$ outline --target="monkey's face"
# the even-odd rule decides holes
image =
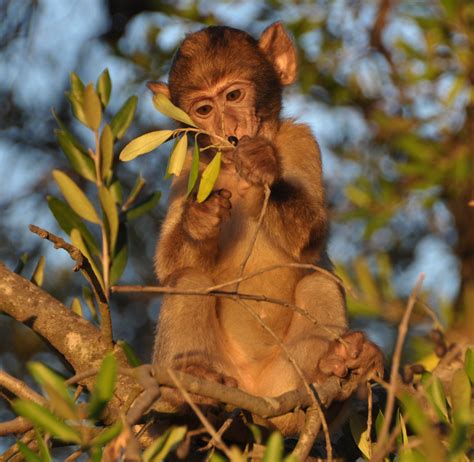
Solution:
[[[204,89],[192,92],[191,96],[184,101],[185,110],[189,114],[199,127],[214,135],[225,138],[234,137],[238,140],[244,136],[254,136],[258,133],[259,123],[255,109],[255,87],[249,80],[242,80],[224,79],[216,84]],[[212,144],[223,144],[216,138],[211,140]]]

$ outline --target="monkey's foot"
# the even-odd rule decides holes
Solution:
[[[359,384],[365,382],[372,374],[383,378],[384,368],[383,366],[384,362],[383,354],[376,344],[368,340],[364,333],[359,331],[353,331],[342,335],[341,339],[337,339],[331,342],[326,355],[321,358],[318,365],[319,373],[324,377],[335,375],[346,381]],[[343,385],[343,391],[339,399],[345,399],[350,395],[355,387],[349,387],[345,391]]]

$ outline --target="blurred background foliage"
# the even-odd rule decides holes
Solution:
[[[51,109],[85,146],[94,146],[90,132],[73,120],[65,94],[72,70],[85,82],[94,82],[106,67],[113,81],[113,94],[107,109],[113,116],[131,95],[139,96],[135,119],[118,147],[141,133],[168,127],[170,122],[154,111],[145,81],[165,79],[173,52],[186,33],[208,25],[219,24],[245,29],[257,37],[268,24],[281,19],[296,39],[300,60],[300,82],[286,91],[284,115],[310,123],[322,147],[328,203],[333,225],[329,249],[341,277],[355,289],[348,297],[353,326],[366,328],[372,338],[389,352],[406,299],[420,270],[426,273],[423,298],[436,311],[443,324],[457,333],[471,333],[474,322],[474,208],[467,205],[474,195],[474,3],[469,0],[368,1],[346,0],[280,1],[104,0],[0,0],[0,200],[0,259],[13,268],[24,254],[25,274],[32,273],[41,254],[46,256],[43,287],[69,306],[81,293],[82,280],[72,272],[70,257],[52,249],[27,230],[27,223],[34,223],[53,232],[61,233],[49,210],[45,196],[59,194],[52,177],[53,168],[68,172],[81,188],[87,189],[86,180],[74,174],[58,145],[54,131],[57,127]],[[159,188],[163,193],[159,207],[132,222],[128,232],[129,262],[120,283],[155,284],[152,259],[156,237],[165,210],[168,184],[162,180],[167,160],[166,149],[118,167],[123,188],[130,191],[139,173],[146,182],[144,189],[149,195]],[[112,316],[115,338],[129,341],[142,361],[149,361],[159,298],[112,296]],[[52,367],[63,368],[38,338],[27,329],[0,315],[0,365],[13,375],[24,376],[26,360],[46,360]],[[432,319],[420,308],[414,329],[417,339],[431,327]],[[412,359],[426,351],[418,340],[408,352]]]

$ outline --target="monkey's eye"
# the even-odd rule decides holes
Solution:
[[[242,93],[241,90],[237,89],[236,90],[230,91],[226,96],[227,101],[235,101],[239,99]]]
[[[212,110],[212,106],[208,105],[204,105],[197,108],[196,111],[199,115],[204,116],[208,115]]]

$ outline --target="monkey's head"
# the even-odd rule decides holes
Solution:
[[[148,86],[155,93],[163,93],[175,104],[188,113],[198,126],[211,133],[228,138],[232,136],[238,139],[245,135],[254,136],[262,131],[275,128],[278,123],[281,107],[282,87],[295,82],[297,72],[297,54],[293,43],[280,23],[276,23],[265,29],[258,41],[243,31],[227,27],[209,27],[186,37],[177,52],[171,66],[168,85],[161,82],[152,82]]]

